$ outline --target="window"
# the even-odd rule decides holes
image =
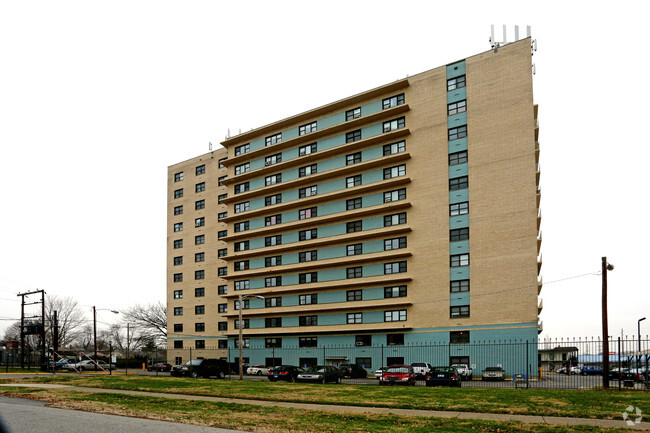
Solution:
[[[248,143],[238,146],[236,146],[234,150],[234,154],[235,156],[239,156],[249,152],[250,150],[250,143]]]
[[[250,319],[242,319],[242,329],[249,329],[250,327]],[[237,319],[235,319],[234,324],[234,329],[239,329],[240,325],[239,324],[239,320]]]
[[[467,151],[460,151],[462,152],[458,152],[450,154],[449,155],[449,166],[452,166],[464,163],[467,163],[468,160],[467,155]]]
[[[241,232],[249,230],[250,224],[250,222],[248,221],[242,221],[244,222],[236,223],[234,225],[234,230],[237,234],[237,232]]]
[[[174,308],[173,312],[174,316],[182,316],[183,314],[183,307],[174,307]]]
[[[358,107],[350,110],[347,110],[345,114],[345,120],[348,121],[361,117],[361,109],[362,108]]]
[[[389,168],[385,168],[383,171],[383,176],[384,180],[407,175],[406,174],[406,170],[405,164]]]
[[[450,207],[450,216],[455,216],[460,215],[467,214],[469,210],[468,211],[469,206],[468,202],[461,202],[463,203],[451,204]]]
[[[183,290],[174,290],[173,294],[173,298],[176,299],[182,299],[183,297]]]
[[[226,322],[218,322],[218,330],[221,331],[227,331],[228,329],[228,323]]]
[[[311,315],[309,316],[299,316],[299,326],[317,326],[318,324],[318,316],[316,315]]]
[[[361,140],[362,136],[361,135],[361,129],[346,133],[346,143],[349,143]]]
[[[183,257],[182,256],[178,256],[173,258],[173,265],[175,266],[182,265],[183,261]]]
[[[453,344],[458,344],[469,343],[470,341],[470,331],[451,331],[450,334],[450,343]]]
[[[360,197],[358,198],[350,199],[346,200],[346,210],[351,210],[358,209],[362,207],[362,198]]]
[[[309,133],[314,132],[317,130],[317,122],[315,121],[308,124],[303,125],[299,127],[299,136],[301,136]]]
[[[361,175],[354,175],[356,176],[347,177],[346,180],[346,188],[351,188],[362,184],[362,179]]]
[[[470,281],[467,279],[464,280],[450,281],[450,292],[453,293],[464,292],[468,292],[470,289]]]
[[[265,166],[273,165],[282,161],[282,155],[283,154],[280,153],[265,157]]]
[[[177,182],[182,181],[184,178],[184,174],[183,172],[179,172],[174,174],[174,181]]]
[[[389,121],[383,122],[383,131],[384,133],[392,131],[406,127],[405,126],[405,119],[404,117],[400,117],[400,118]]]
[[[205,261],[205,253],[203,252],[198,252],[200,253],[195,253],[195,262],[201,262]],[[226,251],[227,253],[227,248]],[[220,249],[219,251],[221,251]]]
[[[406,224],[407,220],[406,214],[407,213],[404,212],[400,213],[389,215],[384,216],[384,227],[394,226],[395,225]]]
[[[356,278],[360,278],[363,276],[362,273],[362,267],[358,266],[360,267],[355,267],[347,268],[346,271],[346,278],[351,279]]]
[[[307,230],[299,231],[299,241],[303,241],[307,240],[316,239],[317,237],[317,229],[309,229],[311,230]]]
[[[470,308],[467,304],[466,306],[454,306],[450,307],[450,318],[465,318],[470,317]]]
[[[317,215],[317,207],[310,207],[312,208],[303,209],[299,210],[299,220],[301,220],[316,217]]]
[[[372,340],[371,335],[356,335],[355,338],[355,346],[371,346],[372,344]],[[366,366],[368,368],[370,367],[370,363],[367,363]],[[356,359],[359,360],[359,358]]]
[[[457,255],[451,255],[450,258],[450,266],[452,267],[467,266],[469,265],[469,254],[461,254]]]
[[[406,191],[405,187],[400,189],[387,192],[384,192],[384,203],[387,203],[406,199]]]
[[[448,79],[447,82],[448,91],[454,90],[456,89],[465,87],[466,82],[465,79],[465,75],[457,77],[450,79]]]
[[[265,146],[268,146],[276,144],[282,141],[282,135],[283,134],[279,133],[278,134],[272,135],[265,138]]]
[[[218,177],[218,184],[219,186],[223,186],[224,185],[223,180],[224,182],[227,178],[227,176],[222,176]]]
[[[218,221],[220,221],[225,218],[227,218],[227,212],[221,212],[219,213],[218,214]]]
[[[218,285],[218,293],[219,295],[223,295],[228,293],[227,286],[228,285]]]
[[[249,299],[245,299],[244,301],[243,299],[243,308],[241,309],[247,310],[245,309],[250,309],[250,301]],[[239,300],[235,300],[233,304],[234,310],[234,311],[238,311],[240,307],[240,305]]]
[[[183,280],[183,274],[181,273],[175,273],[173,276],[173,281],[176,282],[182,282]]]
[[[245,183],[237,184],[234,187],[234,193],[237,194],[249,191],[250,189],[250,183],[248,182],[243,182]]]
[[[218,198],[218,203],[221,204],[223,200],[227,198],[229,196],[226,194],[220,194],[219,196],[218,194],[217,200]]]
[[[405,141],[395,142],[397,143],[388,144],[383,146],[383,156],[386,156],[399,153],[405,152]]]
[[[278,338],[272,337],[274,338],[265,338],[265,347],[268,348],[281,348],[282,346],[282,338]]]
[[[386,109],[394,107],[400,105],[404,104],[404,94],[400,94],[389,98],[386,98],[382,100],[382,109]]]
[[[346,247],[346,255],[349,256],[358,255],[362,254],[362,246],[361,242],[356,244],[348,245]]]
[[[250,246],[250,241],[246,240],[248,241],[244,241],[236,242],[234,245],[234,251],[236,252],[248,250]]]
[[[467,137],[467,127],[468,126],[465,125],[454,128],[450,128],[448,131],[448,140],[453,140]]]
[[[346,223],[346,233],[352,233],[362,231],[362,220],[357,220],[359,221],[354,221]]]
[[[282,175],[280,174],[276,174],[274,175],[266,176],[265,179],[265,186],[269,186],[274,185],[281,182],[282,180]]]
[[[195,332],[204,332],[205,330],[205,323],[203,322],[198,322],[196,323],[195,324]],[[197,342],[198,344],[198,341]]]
[[[183,190],[182,188],[174,191],[174,197],[175,199],[184,197],[183,196]]]
[[[205,226],[205,217],[195,218],[195,227],[201,227]]]
[[[280,297],[270,297],[265,298],[265,307],[267,308],[278,307],[282,306],[282,298]]]
[[[407,271],[407,262],[405,261],[401,261],[399,262],[385,263],[384,266],[384,274],[386,274],[403,273]]]
[[[265,287],[272,287],[281,286],[282,284],[282,277],[280,276],[275,276],[273,277],[266,277],[265,280]]]
[[[204,297],[205,295],[205,288],[201,287],[202,288],[195,288],[195,297]]]
[[[399,238],[385,239],[384,242],[384,250],[386,251],[404,248],[406,248],[407,244],[407,238],[405,237],[397,237]]]
[[[448,104],[448,114],[449,116],[454,115],[461,113],[466,112],[466,100],[462,100],[454,103]]]
[[[299,168],[299,177],[302,177],[310,175],[317,173],[317,164],[311,164],[311,165]]]
[[[217,341],[219,350],[220,349],[227,349],[228,347],[228,341],[224,339],[222,339]],[[178,366],[178,363],[177,364]]]
[[[179,215],[183,214],[183,206],[182,205],[174,207],[174,215]]]
[[[183,332],[183,324],[174,324],[174,332]]]
[[[202,183],[197,183],[195,186],[195,192],[197,193],[204,192],[205,190],[205,182],[200,182]]]
[[[317,304],[317,294],[307,294],[305,295],[300,295],[299,298],[299,305],[306,305]]]
[[[315,153],[317,150],[317,144],[315,143],[314,143],[302,146],[299,147],[298,152],[299,156],[310,155],[308,154]]]
[[[317,186],[311,186],[307,187],[301,188],[299,190],[299,198],[304,198],[312,196],[317,195]]]
[[[359,163],[362,161],[362,154],[361,152],[357,152],[352,154],[346,155],[346,165],[350,165],[354,164]]]
[[[250,203],[249,201],[245,201],[247,202],[238,203],[234,205],[234,209],[235,213],[245,212],[246,211],[250,210]]]
[[[464,189],[468,188],[468,178],[467,176],[463,176],[461,177],[449,179],[449,187],[450,191]]]
[[[237,280],[239,281],[235,281],[234,286],[235,291],[242,290],[246,290],[250,289],[250,280]]]
[[[180,223],[175,223],[174,226],[174,232],[179,232],[183,230],[183,224],[182,222]]]
[[[249,264],[249,260],[244,260],[242,261],[238,261],[234,262],[234,270],[237,271],[248,270],[250,265]]]
[[[362,318],[362,314],[363,313],[360,312],[356,313],[347,313],[346,318],[346,323],[349,324],[358,324],[363,323]]]
[[[227,274],[227,267],[219,267],[217,268],[218,274],[218,276],[226,276]]]
[[[227,237],[227,230],[221,230],[223,231],[218,231],[218,238],[220,239],[224,237]]]
[[[308,273],[300,273],[299,276],[299,284],[304,284],[317,282],[318,281],[317,272],[312,272]]]
[[[394,310],[392,311],[385,311],[384,314],[384,321],[387,322],[402,321],[406,321],[407,317],[406,310]]]
[[[250,338],[242,338],[242,348],[250,348]],[[234,346],[235,348],[239,348],[239,339],[234,339]],[[245,361],[248,358],[244,358]]]
[[[235,166],[235,175],[239,175],[247,172],[250,171],[250,163],[246,163],[242,164]]]
[[[273,328],[282,327],[282,319],[281,317],[278,317],[274,318],[265,318],[265,327],[268,328]]]
[[[179,240],[174,240],[174,244],[173,245],[174,249],[179,249],[183,247],[183,240],[181,239]]]
[[[406,297],[407,295],[407,286],[403,285],[401,286],[384,287],[384,298],[389,298]]]
[[[227,313],[227,304],[225,303],[221,304],[218,304],[218,313]]]
[[[346,301],[350,302],[353,301],[361,301],[362,299],[362,290],[350,290],[346,292]]]
[[[282,235],[274,235],[276,236],[271,236],[265,237],[265,246],[270,246],[281,245],[282,243]]]
[[[277,204],[282,203],[282,194],[276,194],[269,196],[265,197],[265,206],[269,206]]]
[[[205,243],[205,235],[199,235],[195,236],[195,245],[200,245]]]
[[[278,215],[269,216],[265,217],[265,226],[269,226],[279,224],[281,223],[281,214],[276,214]]]
[[[282,264],[282,256],[278,255],[278,256],[265,257],[265,267],[278,266]]]
[[[222,248],[224,249],[218,249],[217,252],[217,257],[219,258],[228,256],[227,255],[227,248]],[[199,253],[202,254],[204,253]],[[202,259],[201,261],[203,261]],[[195,256],[196,258],[196,255]]]
[[[387,345],[404,345],[404,334],[388,334],[386,335]],[[399,358],[401,359],[394,360],[399,364],[403,364],[403,358]],[[388,362],[389,357],[388,359],[387,357],[387,364],[391,365],[392,363],[393,362]]]
[[[195,280],[204,279],[205,277],[205,270],[199,270],[195,271]]]
[[[299,347],[317,347],[317,337],[299,337]]]
[[[313,250],[311,251],[303,252],[299,252],[299,262],[303,262],[316,261],[317,259],[317,250]]]
[[[195,201],[195,210],[200,210],[205,208],[205,200],[203,199],[201,200]]]
[[[450,230],[450,241],[457,241],[469,239],[469,228],[461,228],[459,229],[454,229]]]
[[[182,349],[183,347],[183,341],[181,340],[176,340],[178,341],[174,341],[174,349]]]

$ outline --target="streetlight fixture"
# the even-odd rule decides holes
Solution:
[[[243,323],[242,319],[243,301],[246,299],[254,297],[260,299],[265,299],[265,297],[260,295],[248,295],[240,293],[238,298],[239,306],[238,310],[239,312],[239,327],[238,325],[239,331],[238,336],[239,356],[238,360],[239,366],[239,381],[243,380],[243,365],[242,358],[243,354],[242,347],[243,343],[242,335]]]
[[[105,311],[109,311],[115,314],[119,314],[119,311],[115,310],[107,309],[97,309],[94,305],[93,308],[93,323],[94,345],[94,360],[96,364],[97,360],[97,339],[96,318],[96,312],[97,310],[101,311],[103,310]],[[97,369],[95,364],[95,370]]]
[[[602,326],[603,348],[602,352],[603,376],[603,389],[609,389],[609,343],[608,328],[607,305],[607,272],[613,270],[614,266],[607,262],[607,257],[602,257]]]
[[[639,371],[639,366],[641,355],[641,336],[640,325],[641,321],[647,320],[646,319],[646,317],[642,317],[644,318],[638,319],[638,345],[637,364],[637,374]]]

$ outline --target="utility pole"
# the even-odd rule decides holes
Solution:
[[[614,266],[608,263],[606,257],[602,257],[602,331],[603,343],[602,347],[603,381],[603,389],[609,389],[609,348],[607,302],[607,272],[613,270]]]
[[[93,311],[93,324],[94,344],[94,359],[95,363],[97,362],[97,342],[96,321],[96,307],[94,306],[92,307]],[[97,370],[97,368],[96,364],[95,364],[94,369]]]
[[[21,296],[21,364],[21,368],[24,368],[25,336],[26,335],[40,335],[41,341],[41,367],[45,369],[47,365],[45,357],[46,350],[45,349],[45,290],[36,290],[30,292],[20,293],[16,296]],[[33,324],[25,325],[25,305],[30,305],[39,304],[40,302],[41,306],[40,325],[34,326]],[[38,301],[27,304],[25,302],[25,297],[32,294],[36,294],[41,293],[41,301]],[[40,316],[30,316],[30,318],[37,318]]]
[[[59,341],[59,336],[58,317],[58,313],[55,309],[55,311],[53,311],[53,331],[52,336],[53,348],[54,352],[53,354],[53,358],[55,362],[58,361]]]

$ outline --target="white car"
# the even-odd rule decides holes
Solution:
[[[263,365],[255,365],[248,367],[248,368],[246,372],[247,375],[255,375],[259,376],[264,375],[268,375],[270,367],[267,367]]]
[[[471,368],[466,364],[453,364],[452,367],[455,367],[460,374],[463,381],[464,380],[472,380],[473,374],[473,372]]]
[[[115,369],[115,367],[103,361],[99,360],[96,363],[90,360],[86,360],[73,364],[67,364],[63,367],[70,371],[82,371],[89,370],[87,371],[95,370],[96,366],[98,371],[102,371],[102,369],[107,371]]]

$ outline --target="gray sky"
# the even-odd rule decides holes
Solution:
[[[315,2],[123,1],[82,1],[0,2],[0,166],[5,182],[0,223],[0,332],[21,315],[18,293],[42,288],[50,295],[75,297],[84,308],[124,309],[133,304],[165,301],[166,195],[166,167],[208,151],[208,141],[218,146],[228,132],[245,131],[369,89],[488,50],[491,24],[508,24],[511,39],[514,25],[531,26],[536,41],[534,91],[540,119],[544,299],[544,337],[600,336],[601,257],[606,255],[617,268],[609,274],[610,335],[636,334],[637,319],[650,314],[650,302],[644,274],[650,240],[644,214],[629,207],[642,201],[649,150],[643,142],[650,92],[644,68],[645,14],[638,9],[641,2],[619,1],[612,8],[585,1],[510,2],[340,1]],[[117,318],[105,311],[98,319],[108,322]],[[642,334],[650,333],[650,320],[642,324]]]

